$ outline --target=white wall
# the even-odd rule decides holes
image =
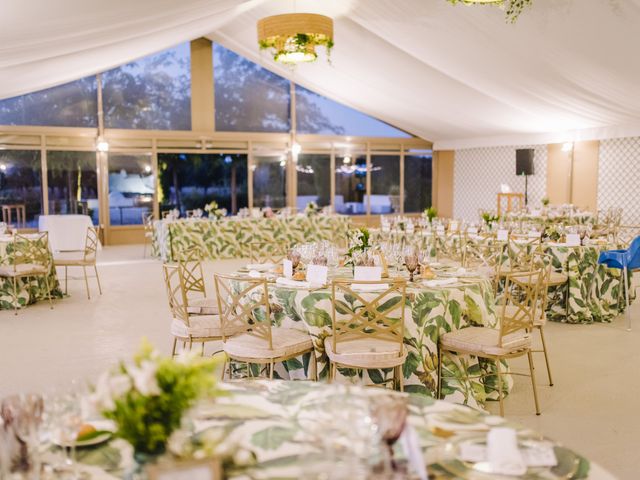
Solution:
[[[534,175],[528,177],[528,193],[529,205],[533,207],[539,206],[541,200],[546,194],[546,185],[547,145],[537,145],[535,146],[499,147],[489,147],[459,150],[455,151],[454,172],[454,217],[474,222],[478,221],[478,209],[496,210],[497,194],[502,183],[508,184],[514,192],[524,192],[525,177],[515,175],[515,150],[521,148],[534,148]]]
[[[640,225],[640,137],[626,138],[603,140],[600,144],[598,186],[598,209],[605,210],[611,207],[623,207],[623,223],[629,225]]]

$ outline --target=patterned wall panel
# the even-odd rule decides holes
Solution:
[[[454,216],[469,221],[478,221],[478,209],[496,210],[496,196],[502,183],[508,184],[514,192],[524,192],[525,181],[523,177],[515,175],[515,151],[519,148],[534,148],[534,175],[528,177],[528,197],[530,206],[538,207],[542,198],[546,195],[546,183],[547,145],[542,145],[532,146],[475,148],[456,151],[454,165]]]
[[[623,207],[623,223],[631,225],[640,225],[640,137],[604,140],[600,144],[599,166],[598,187],[598,209],[605,210],[611,207]]]

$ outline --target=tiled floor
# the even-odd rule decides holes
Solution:
[[[0,311],[0,395],[19,390],[41,390],[79,378],[90,379],[120,358],[130,356],[144,335],[166,353],[170,347],[168,332],[169,317],[159,261],[142,259],[142,246],[106,247],[100,254],[100,272],[104,293],[101,297],[92,279],[92,300],[87,300],[82,279],[76,271],[75,280],[70,280],[69,297],[56,303],[52,312],[45,301],[21,311],[17,317],[8,311]],[[555,386],[548,387],[542,356],[536,359],[542,416],[535,417],[530,383],[526,377],[516,377],[515,389],[506,402],[506,415],[576,449],[623,479],[640,478],[640,459],[636,454],[640,446],[640,415],[638,408],[640,393],[640,305],[633,306],[634,332],[625,331],[624,318],[619,318],[611,324],[579,325],[549,324],[546,330],[551,355]],[[207,265],[207,279],[214,270],[225,271],[237,268],[243,261],[221,261]],[[514,361],[512,367],[525,366],[522,362]],[[488,407],[497,412],[497,404]]]

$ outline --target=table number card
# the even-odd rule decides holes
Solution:
[[[292,261],[288,260],[289,259],[284,259],[283,262],[283,273],[284,277],[289,279],[293,277],[293,266]]]
[[[382,268],[377,266],[371,267],[359,266],[354,267],[354,280],[367,281],[380,281],[382,277]]]
[[[497,232],[497,240],[500,241],[507,241],[508,239],[508,230],[503,229],[499,229]]]
[[[146,469],[150,480],[222,480],[222,469],[218,460],[211,459],[199,461],[173,462],[162,463],[150,466]]]
[[[439,225],[436,230],[436,233],[439,235],[444,235],[445,231],[445,229],[443,225]]]
[[[406,230],[407,234],[413,234],[415,231],[415,227],[413,223],[408,223],[406,226]]]
[[[457,221],[451,221],[449,225],[449,230],[452,232],[457,232],[459,228],[459,225]]]
[[[566,234],[566,244],[569,246],[579,246],[581,243],[579,234]]]
[[[478,233],[478,228],[476,227],[470,227],[467,229],[467,233],[470,235],[477,235]]]
[[[308,265],[306,275],[306,281],[314,285],[325,285],[327,282],[328,270],[328,266],[314,265]]]

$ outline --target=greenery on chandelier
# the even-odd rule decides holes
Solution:
[[[484,5],[497,5],[505,11],[505,17],[508,22],[515,23],[520,15],[526,7],[533,5],[533,0],[497,0],[490,3],[481,3]],[[446,0],[454,5],[460,3],[468,5],[477,5],[481,4],[480,2],[471,0]]]
[[[334,45],[333,39],[323,34],[313,34],[299,33],[285,38],[278,36],[271,37],[263,40],[259,40],[259,46],[261,50],[271,49],[275,61],[280,61],[286,63],[294,63],[287,59],[293,54],[297,54],[310,57],[308,61],[313,61],[317,59],[317,54],[314,47],[321,46],[325,46],[328,60],[330,57],[330,52]]]

